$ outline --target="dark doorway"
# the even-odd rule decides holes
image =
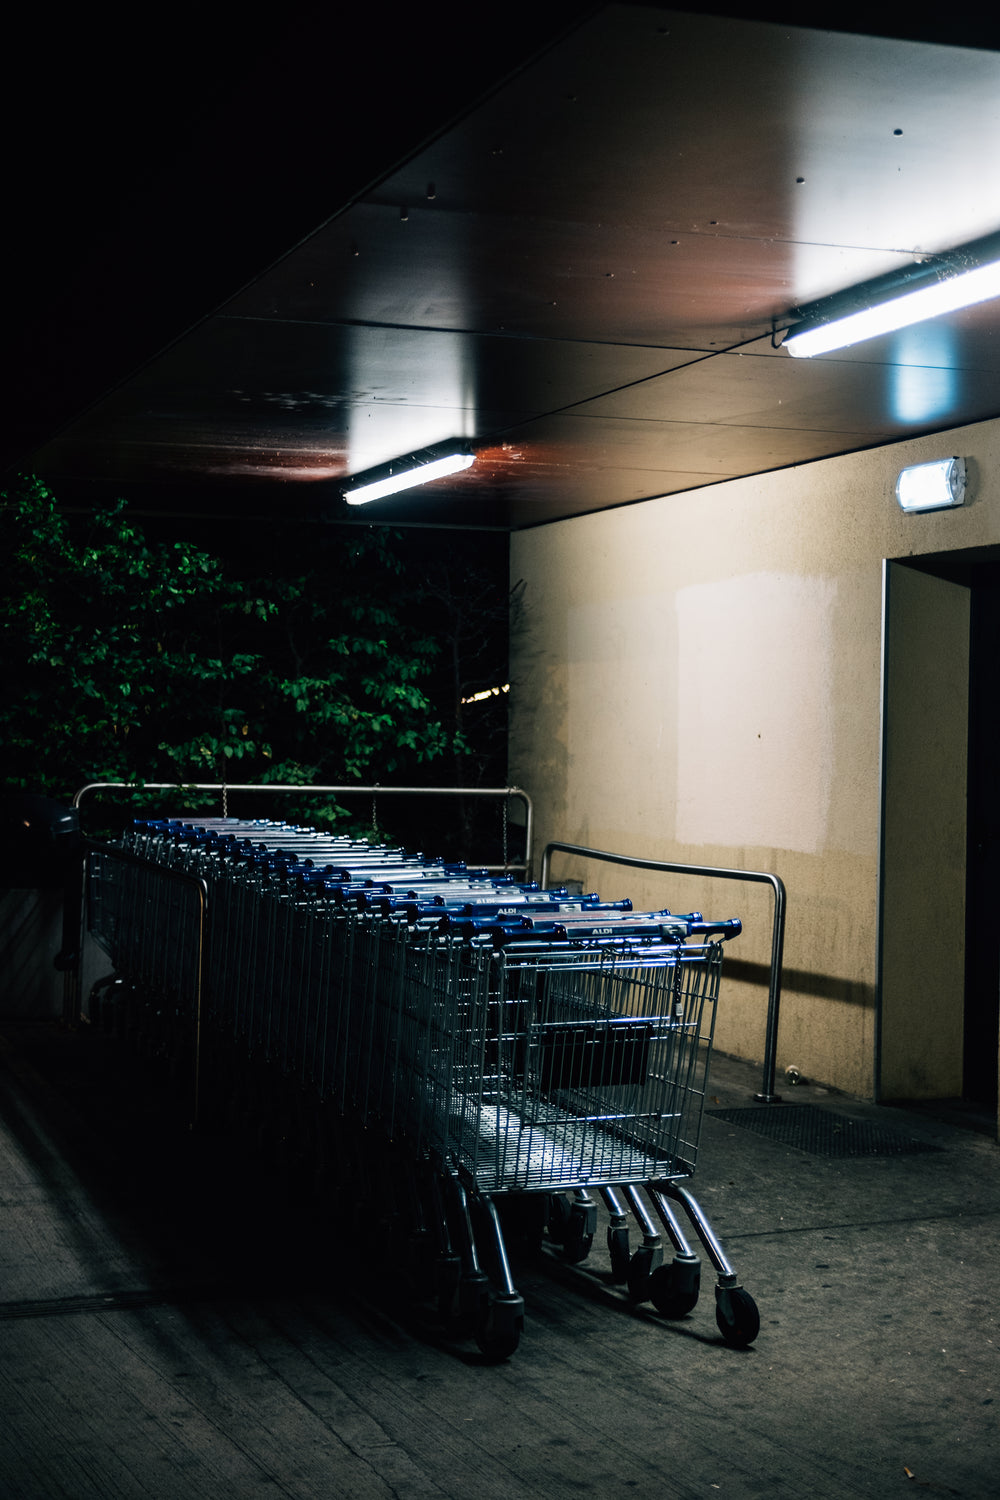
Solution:
[[[963,1089],[963,1103],[969,1113],[995,1125],[998,1107],[998,1046],[1000,1042],[1000,549],[996,546],[899,560],[907,565],[970,588],[969,707],[967,779],[967,840]]]
[[[998,663],[1000,659],[1000,560],[974,566],[971,577],[969,758],[968,765],[968,833],[966,979],[963,1090],[966,1100],[996,1113],[998,1092],[998,1031],[1000,1027],[1000,693],[998,689]]]

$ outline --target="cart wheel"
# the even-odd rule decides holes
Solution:
[[[511,1357],[517,1350],[520,1335],[518,1330],[513,1330],[500,1334],[492,1334],[482,1331],[476,1335],[476,1343],[484,1357],[491,1362],[501,1362]]]
[[[562,1240],[562,1256],[569,1262],[575,1264],[586,1259],[592,1247],[596,1225],[596,1205],[591,1201],[574,1200],[569,1203],[565,1227]]]
[[[524,1319],[523,1298],[515,1294],[508,1298],[498,1298],[493,1302],[475,1334],[476,1343],[484,1357],[492,1362],[498,1362],[511,1357],[518,1347]]]
[[[509,1358],[515,1353],[519,1345],[520,1331],[518,1327],[496,1330],[480,1329],[476,1334],[476,1344],[485,1358],[491,1362],[500,1362]]]
[[[570,1208],[569,1202],[563,1194],[550,1194],[547,1201],[547,1230],[550,1238],[560,1245],[564,1243],[569,1226]]]
[[[661,1264],[663,1251],[660,1245],[642,1245],[635,1251],[630,1260],[627,1275],[628,1294],[633,1302],[640,1303],[649,1299],[650,1294],[649,1287],[651,1272]]]
[[[755,1341],[760,1329],[760,1317],[758,1308],[752,1297],[741,1286],[730,1289],[716,1288],[717,1302],[716,1314],[718,1327],[726,1343],[735,1348],[745,1348]]]
[[[623,1283],[627,1281],[630,1261],[629,1238],[628,1225],[614,1227],[609,1226],[607,1230],[607,1243],[611,1264],[611,1277],[614,1282]]]
[[[460,1281],[458,1300],[458,1312],[454,1324],[455,1330],[462,1330],[468,1336],[487,1323],[489,1312],[489,1280],[483,1272],[465,1274]]]
[[[547,1206],[544,1196],[537,1194],[520,1194],[516,1195],[499,1196],[495,1199],[506,1244],[510,1253],[516,1256],[526,1258],[535,1257],[540,1253],[546,1224]]]
[[[561,1246],[563,1257],[571,1263],[578,1263],[588,1257],[593,1241],[593,1224],[596,1218],[596,1211],[593,1204],[571,1201],[561,1194],[549,1196],[548,1223],[548,1232],[551,1239]]]
[[[700,1274],[697,1264],[693,1269],[693,1276],[686,1266],[677,1267],[676,1262],[669,1265],[662,1265],[653,1270],[648,1280],[648,1294],[655,1308],[666,1318],[677,1319],[685,1317],[697,1304],[700,1287]]]
[[[440,1255],[434,1267],[435,1275],[435,1300],[440,1318],[447,1325],[451,1323],[456,1315],[458,1291],[461,1277],[461,1263],[458,1255]]]

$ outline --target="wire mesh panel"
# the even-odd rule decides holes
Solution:
[[[352,1189],[385,1194],[387,1162],[397,1176],[379,1216],[410,1215],[409,1236],[434,1241],[437,1296],[447,1318],[458,1312],[491,1359],[516,1347],[524,1306],[512,1281],[498,1208],[544,1194],[549,1238],[573,1263],[588,1254],[597,1218],[589,1188],[598,1188],[608,1209],[613,1272],[637,1302],[649,1296],[670,1316],[682,1316],[697,1296],[697,1265],[667,1200],[682,1204],[716,1269],[719,1328],[729,1343],[751,1342],[760,1323],[684,1179],[695,1172],[723,951],[721,941],[739,934],[740,923],[633,910],[631,905],[487,876],[485,872],[279,823],[222,818],[193,825],[167,819],[138,824],[121,845],[91,855],[88,877],[89,926],[128,983],[121,987],[141,1025],[181,1035],[187,1019],[208,1020],[211,1067],[195,1067],[196,1118],[201,1076],[252,1130],[306,1140]],[[675,1248],[674,1262],[658,1266],[658,1236],[639,1187]],[[627,1217],[619,1188],[642,1228],[644,1242],[629,1259]],[[487,1295],[477,1242],[481,1237],[497,1281]]]
[[[120,972],[127,975],[177,1013],[193,1017],[200,997],[205,903],[204,883],[166,868],[133,861],[115,849],[95,849],[88,853],[86,891],[89,929]]]
[[[136,863],[95,855],[90,876],[92,925],[121,968],[159,992],[191,991],[191,893],[180,876],[199,876],[211,894],[207,1013],[214,1032],[238,1052],[306,1084],[343,1114],[457,1166],[481,1191],[528,1190],[684,1176],[694,1171],[722,945],[684,941],[697,924],[665,913],[632,914],[628,901],[599,907],[596,897],[577,898],[478,878],[480,873],[283,824],[223,818],[193,826],[165,821],[138,826],[128,841]]]
[[[688,1175],[694,1171],[721,962],[721,944],[637,953],[615,949],[530,955],[465,950],[449,977],[450,985],[426,1023],[435,1040],[424,1051],[430,1062],[425,1082],[434,1118],[433,1145],[456,1161],[482,1191],[521,1190],[629,1182]]]

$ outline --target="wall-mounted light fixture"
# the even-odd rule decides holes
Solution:
[[[352,505],[364,504],[460,471],[470,467],[476,460],[468,442],[454,440],[427,447],[350,477],[341,483],[341,492],[345,501]]]
[[[809,357],[826,353],[1000,296],[1000,236],[994,235],[964,248],[890,274],[803,309],[802,319],[790,326],[781,345],[794,357]]]
[[[896,498],[901,508],[907,512],[927,511],[964,505],[966,486],[966,461],[960,457],[949,457],[905,468],[900,472],[896,485]]]

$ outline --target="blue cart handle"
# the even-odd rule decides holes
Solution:
[[[723,941],[727,941],[740,935],[742,931],[742,919],[735,918],[720,922],[701,921],[688,923],[690,936],[718,937]]]

